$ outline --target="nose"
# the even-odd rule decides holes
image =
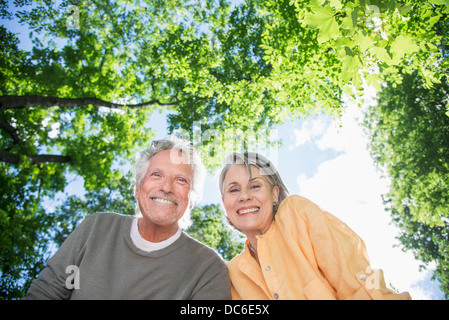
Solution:
[[[245,190],[242,190],[240,193],[239,198],[239,202],[244,202],[251,199],[251,197],[249,193]]]
[[[165,178],[161,185],[161,191],[165,192],[166,193],[171,193],[173,190],[173,182],[169,179]]]

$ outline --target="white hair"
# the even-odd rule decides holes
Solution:
[[[206,175],[206,170],[204,165],[201,160],[200,156],[196,149],[191,145],[189,141],[171,135],[161,140],[154,140],[151,144],[150,148],[141,152],[136,159],[133,169],[133,182],[135,189],[140,188],[143,179],[150,163],[152,157],[158,153],[165,150],[171,150],[180,151],[187,156],[188,162],[192,170],[193,177],[191,187],[190,185],[189,200],[194,204],[201,200],[202,196],[202,192]],[[190,215],[190,210],[187,210],[183,216],[178,222],[180,228],[184,230],[188,228],[191,224]],[[169,155],[173,163],[180,163],[182,161],[177,152]],[[136,216],[142,216],[138,202],[135,208]]]

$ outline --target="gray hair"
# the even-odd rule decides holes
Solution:
[[[152,157],[158,153],[165,150],[171,150],[180,151],[187,156],[189,164],[191,168],[193,176],[189,196],[191,203],[196,203],[202,199],[202,192],[206,175],[206,170],[204,165],[197,150],[191,145],[189,141],[170,135],[164,139],[152,141],[150,148],[143,151],[137,156],[133,169],[133,184],[136,189],[141,187],[142,180],[144,178]],[[186,212],[183,217],[179,220],[179,227],[185,230],[191,225],[190,213]],[[175,163],[182,163],[180,157],[175,153],[171,153],[170,158]],[[136,217],[142,215],[138,202],[135,208]]]
[[[227,156],[226,163],[221,172],[219,179],[219,186],[221,194],[224,195],[224,180],[227,173],[231,167],[237,164],[245,164],[249,174],[249,178],[251,181],[252,177],[250,166],[254,166],[258,168],[270,186],[271,191],[275,185],[279,188],[279,196],[278,203],[273,206],[273,218],[277,212],[279,206],[282,201],[289,196],[289,192],[280,176],[278,171],[272,162],[262,155],[254,152],[250,152],[238,153],[234,152]]]

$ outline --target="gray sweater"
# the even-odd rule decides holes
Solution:
[[[195,240],[183,232],[174,243],[160,250],[149,252],[138,249],[131,240],[130,231],[133,217],[111,213],[97,213],[86,218],[70,235],[51,259],[47,260],[47,266],[36,280],[32,282],[27,295],[24,299],[176,299],[184,300],[193,299],[231,299],[228,271],[224,261],[214,250]]]

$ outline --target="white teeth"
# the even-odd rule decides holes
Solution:
[[[240,215],[248,213],[253,212],[259,211],[260,208],[249,208],[251,209],[247,209],[239,211],[238,210],[238,214],[240,214]]]
[[[176,203],[165,199],[157,198],[152,198],[152,200],[160,203],[169,204],[176,205]]]

